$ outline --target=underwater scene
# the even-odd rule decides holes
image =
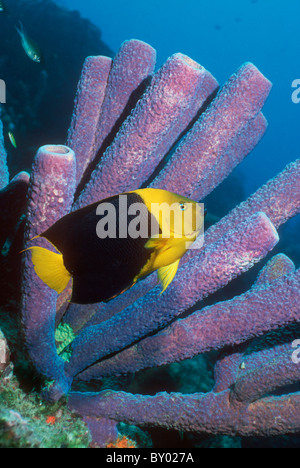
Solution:
[[[199,463],[197,448],[300,448],[300,63],[298,51],[300,3],[296,0],[143,0],[0,0],[0,448],[104,448],[102,461],[108,463]]]

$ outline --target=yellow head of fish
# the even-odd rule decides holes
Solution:
[[[158,189],[142,189],[134,192],[141,196],[148,210],[156,220],[159,226],[159,232],[152,232],[151,236],[146,244],[146,248],[153,249],[153,254],[147,264],[145,265],[137,279],[141,276],[146,275],[158,269],[158,276],[162,284],[163,288],[162,292],[166,289],[173,279],[176,273],[181,258],[191,246],[203,228],[203,220],[204,218],[203,205],[196,202],[190,199],[174,193]]]

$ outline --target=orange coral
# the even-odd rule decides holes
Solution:
[[[48,416],[46,420],[46,423],[51,425],[55,424],[56,419],[55,416]]]
[[[116,441],[107,445],[107,448],[136,448],[135,442],[128,438],[125,435],[121,437],[119,436],[116,440]]]

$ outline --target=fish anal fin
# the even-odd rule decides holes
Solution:
[[[37,235],[33,237],[29,240],[32,241],[32,240],[42,237],[40,235]]]
[[[158,274],[159,281],[161,282],[163,288],[160,294],[162,294],[167,288],[175,277],[178,267],[179,263],[179,259],[173,263],[169,265],[159,268],[157,272]]]
[[[52,289],[53,289],[59,294],[66,288],[71,277],[71,275],[65,267],[63,262],[63,258],[62,254],[53,252],[47,249],[37,246],[33,246],[25,250],[30,250],[32,255],[32,260],[34,267],[35,272],[40,279]]]

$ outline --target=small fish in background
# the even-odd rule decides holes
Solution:
[[[21,38],[22,47],[29,58],[35,62],[40,63],[42,59],[41,52],[38,46],[34,40],[29,37],[27,33],[26,33],[22,23],[19,20],[19,26],[20,27],[16,26],[16,29]]]
[[[3,0],[0,0],[0,13],[6,13],[7,11],[6,5],[4,4]]]
[[[9,130],[8,135],[9,139],[13,147],[16,149],[17,147],[16,141],[14,136],[12,132],[10,131]]]
[[[25,249],[31,251],[34,268],[37,275],[44,283],[59,293],[65,289],[72,277],[72,291],[71,302],[84,304],[108,301],[130,288],[141,279],[156,271],[164,291],[172,281],[177,271],[180,259],[198,236],[203,225],[203,213],[199,204],[185,197],[161,189],[141,189],[114,196],[92,204],[66,215],[38,236],[46,239],[58,250],[58,254],[43,247],[35,246]],[[106,235],[108,231],[104,226],[110,229],[110,235]],[[99,228],[105,235],[99,235]]]

